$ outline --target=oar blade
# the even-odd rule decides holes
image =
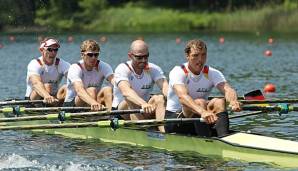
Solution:
[[[245,94],[244,95],[244,99],[247,100],[265,100],[265,96],[263,94],[261,90],[257,89],[258,90],[254,90],[249,92]]]

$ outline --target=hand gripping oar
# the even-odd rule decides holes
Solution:
[[[37,112],[44,111],[42,112],[51,111],[72,111],[76,110],[81,111],[87,111],[92,109],[89,107],[49,107],[33,108],[29,108],[17,106],[11,106],[13,107],[8,107],[0,108],[0,113],[13,113],[17,115],[19,115],[26,112]]]
[[[130,121],[123,120],[119,120],[116,118],[111,120],[93,122],[73,123],[50,124],[30,125],[7,126],[0,126],[0,130],[24,130],[45,129],[49,129],[70,128],[74,128],[95,127],[110,127],[114,129],[116,129],[120,127],[131,127],[143,125],[153,125],[151,126],[163,125],[167,123],[183,123],[188,122],[201,121],[201,119],[199,118],[184,118],[174,119],[154,120],[156,119],[148,120],[138,120],[134,121],[128,120]]]
[[[0,118],[0,122],[9,122],[22,121],[41,120],[58,120],[64,122],[62,121],[68,120],[74,118],[78,118],[96,116],[111,116],[128,114],[137,113],[143,113],[143,110],[139,109],[135,109],[131,110],[122,110],[104,111],[87,112],[73,113],[66,113],[63,111],[56,114],[39,115],[35,116],[18,117],[4,118]]]
[[[34,104],[40,104],[46,102],[43,100],[12,100],[10,101],[0,101],[0,106],[11,105],[19,105]]]

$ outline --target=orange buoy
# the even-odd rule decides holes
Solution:
[[[219,39],[219,43],[222,44],[226,41],[225,40],[224,37],[220,37]]]
[[[9,35],[9,41],[14,42],[16,39],[16,37],[11,35],[10,37]]]
[[[268,44],[273,44],[274,41],[273,38],[269,37],[271,38],[268,38]]]
[[[272,57],[272,51],[271,50],[267,50],[264,52],[264,56],[270,57],[271,55]]]
[[[69,42],[67,43],[72,43],[74,41],[74,37],[72,36],[68,36],[67,41]]]
[[[267,83],[264,87],[264,92],[267,93],[274,93],[276,90],[276,88],[274,84],[270,83],[268,85]]]
[[[179,37],[177,37],[175,41],[177,43],[175,44],[180,44],[181,42],[181,38]]]

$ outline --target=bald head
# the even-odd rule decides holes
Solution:
[[[130,52],[136,55],[140,55],[147,54],[149,53],[149,49],[147,44],[142,40],[136,40],[134,41],[133,41],[130,47]]]

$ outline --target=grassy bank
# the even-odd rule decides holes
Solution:
[[[40,31],[43,32],[88,32],[94,33],[95,32],[180,32],[203,31],[237,32],[280,32],[297,33],[298,23],[298,4],[286,4],[278,6],[274,5],[265,7],[258,9],[242,9],[231,12],[223,12],[221,13],[192,11],[194,12],[153,7],[149,8],[139,7],[132,4],[128,4],[123,7],[112,7],[99,10],[93,10],[92,16],[86,15],[80,18],[80,13],[75,13],[71,16],[64,17],[57,15],[55,15],[50,11],[43,9],[38,12],[35,20],[37,27],[41,27]],[[29,31],[30,27],[22,30]],[[10,29],[4,31],[11,31],[15,29],[8,28]]]
[[[151,8],[147,9],[138,7],[127,6],[123,8],[111,8],[100,12],[98,19],[91,23],[82,27],[82,30],[100,32],[184,32],[206,30],[232,32],[255,32],[260,31],[283,32],[297,32],[298,24],[298,8],[289,9],[282,6],[271,6],[256,10],[250,10],[244,9],[229,13],[215,13],[193,12],[189,12],[177,11],[169,9]]]

